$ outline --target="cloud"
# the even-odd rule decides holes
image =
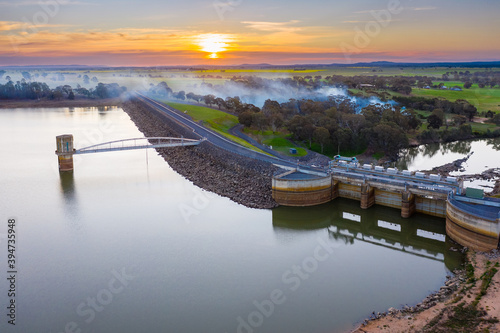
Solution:
[[[302,28],[296,27],[291,26],[298,23],[301,21],[293,20],[288,22],[273,22],[251,21],[247,21],[241,22],[249,27],[249,28],[261,31],[270,32],[287,32],[300,31]]]
[[[10,2],[0,1],[0,7],[12,7],[31,6],[50,5],[54,5],[54,2],[56,2],[60,5],[96,5],[96,4],[85,2],[70,0],[64,0],[44,1],[40,1],[26,0],[24,1],[14,1]]]
[[[428,6],[430,7],[416,7],[410,8],[414,11],[422,11],[435,10],[438,8],[436,7],[432,7]]]
[[[351,24],[362,24],[370,22],[371,22],[375,21],[373,19],[371,20],[350,20],[342,21],[342,23]],[[384,20],[386,22],[392,22],[403,21],[402,19],[398,19],[390,18],[392,19]]]
[[[64,27],[68,27],[71,25],[49,24],[29,25],[29,29],[28,29],[28,25],[26,22],[14,21],[0,21],[0,31],[14,31],[26,29],[27,30],[31,29],[35,28],[39,29],[40,28],[49,28]]]

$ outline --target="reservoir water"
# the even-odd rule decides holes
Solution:
[[[222,197],[201,190],[172,170],[167,163],[152,150],[129,151],[76,156],[74,173],[58,174],[54,138],[61,134],[74,134],[76,148],[107,141],[143,136],[120,108],[89,109],[21,109],[0,111],[0,266],[3,277],[0,282],[1,332],[151,332],[344,332],[373,312],[407,304],[414,305],[441,286],[452,269],[461,266],[462,255],[445,235],[445,220],[417,214],[409,219],[402,219],[398,210],[381,207],[360,210],[359,202],[340,199],[322,206],[307,208],[249,209]],[[7,323],[7,219],[16,219],[16,328]]]
[[[402,170],[406,169],[411,171],[424,170],[430,170],[434,167],[443,165],[469,156],[468,160],[462,164],[463,170],[452,172],[451,175],[455,176],[479,174],[489,169],[500,167],[500,138],[492,138],[490,139],[471,140],[446,143],[440,143],[423,145],[403,151],[402,156],[398,162],[397,167]],[[488,192],[495,186],[495,180],[472,180],[464,182],[464,187],[472,187],[481,188]]]

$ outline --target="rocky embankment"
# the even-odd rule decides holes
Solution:
[[[456,171],[460,171],[464,170],[462,166],[462,164],[466,162],[470,158],[473,153],[469,153],[465,158],[459,159],[441,166],[435,167],[430,171],[425,171],[423,172],[430,173],[437,173],[443,176],[449,176],[450,173]]]
[[[491,168],[486,170],[479,174],[462,175],[459,177],[465,180],[497,180],[492,190],[488,195],[495,196],[500,194],[500,168]],[[463,158],[441,166],[432,168],[432,170],[422,171],[428,174],[433,173],[437,173],[443,176],[449,176],[451,172],[459,171],[463,171],[464,169],[462,165],[464,163],[470,158],[473,153],[471,153]]]
[[[495,250],[487,253],[470,251],[467,252],[467,260],[464,270],[457,272],[455,276],[449,277],[444,286],[437,292],[429,296],[422,302],[412,307],[406,306],[399,310],[391,308],[385,313],[372,313],[371,319],[365,320],[353,333],[395,332],[436,333],[459,332],[499,332],[500,326],[499,322],[500,310],[498,304],[500,277],[497,273],[500,267],[500,253]]]
[[[466,275],[464,270],[456,270],[453,276],[447,276],[447,279],[444,285],[437,291],[429,295],[421,302],[413,306],[404,305],[400,310],[392,307],[385,312],[372,313],[369,318],[363,321],[362,326],[368,325],[371,321],[375,321],[387,317],[393,318],[398,320],[411,318],[413,314],[416,314],[435,306],[440,302],[447,300],[452,293],[458,290],[459,286],[466,280]]]
[[[279,206],[271,197],[271,181],[273,174],[279,170],[270,164],[241,156],[219,148],[208,142],[204,142],[197,146],[191,147],[182,147],[157,149],[158,153],[162,156],[175,171],[202,188],[228,198],[247,207],[268,209]],[[130,100],[122,104],[123,109],[131,118],[142,133],[147,137],[178,137],[182,136],[186,138],[199,139],[197,135],[187,128],[165,116],[152,108],[137,100]]]

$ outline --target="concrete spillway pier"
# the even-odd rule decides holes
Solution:
[[[59,171],[72,171],[74,167],[73,164],[73,155],[75,151],[73,145],[73,135],[67,134],[65,135],[61,135],[56,137],[56,142],[57,148],[56,153],[58,157]]]
[[[275,201],[279,204],[285,206],[311,206],[326,203],[338,197],[351,199],[359,201],[361,209],[368,209],[374,205],[380,205],[400,209],[402,218],[410,218],[415,212],[439,217],[446,219],[446,228],[448,236],[461,245],[484,251],[498,248],[500,236],[500,200],[487,198],[470,198],[464,192],[461,180],[451,177],[442,177],[438,175],[428,175],[418,172],[400,171],[396,169],[386,169],[369,165],[360,166],[356,163],[338,163],[331,168],[329,174],[321,175],[311,175],[295,170],[274,177],[272,184],[272,194]]]

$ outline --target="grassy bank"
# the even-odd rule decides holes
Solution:
[[[464,89],[461,91],[455,91],[447,89],[424,89],[414,88],[412,91],[412,95],[430,98],[444,98],[453,102],[459,99],[465,99],[477,108],[479,112],[491,111],[496,112],[500,112],[500,87],[490,88],[480,88],[475,84],[469,89]],[[459,82],[443,82],[448,88],[458,86],[463,88],[463,83]]]
[[[235,116],[221,111],[206,107],[188,104],[178,103],[168,101],[164,101],[164,103],[188,115],[196,122],[200,122],[205,126],[232,141],[252,150],[266,154],[264,151],[250,144],[244,140],[229,133],[230,128],[238,124],[238,118]]]

